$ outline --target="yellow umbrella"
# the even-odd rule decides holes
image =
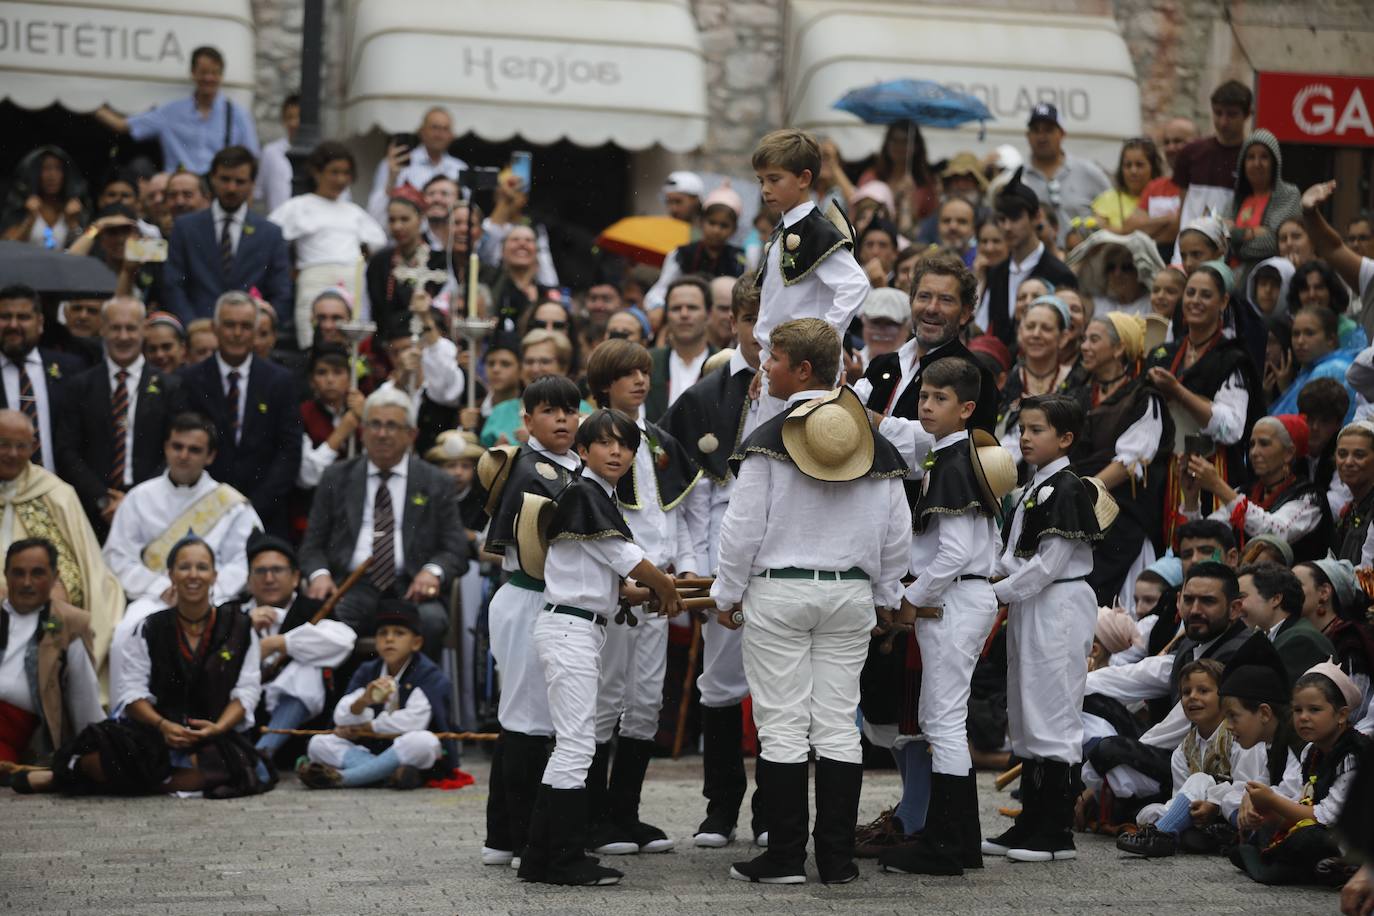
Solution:
[[[600,248],[625,257],[633,261],[659,267],[672,250],[690,242],[690,225],[686,222],[667,216],[634,216],[621,219],[605,229],[595,241]]]

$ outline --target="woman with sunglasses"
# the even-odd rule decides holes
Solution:
[[[1143,231],[1122,234],[1103,230],[1088,238],[1069,255],[1068,265],[1078,273],[1080,288],[1093,297],[1102,312],[1118,311],[1143,317],[1151,313],[1150,291],[1155,275],[1166,268],[1154,242]]]
[[[540,329],[562,333],[570,340],[572,352],[570,363],[565,374],[576,380],[580,374],[580,347],[582,340],[579,324],[567,306],[553,299],[546,298],[532,309],[525,312],[517,323],[517,332],[522,339],[529,331]]]

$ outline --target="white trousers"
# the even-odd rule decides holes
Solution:
[[[703,670],[697,681],[703,707],[719,708],[739,704],[749,693],[749,685],[745,675],[743,657],[743,630],[724,627],[713,614],[702,624]]]
[[[399,765],[412,766],[421,770],[426,770],[433,766],[440,755],[440,743],[433,733],[427,730],[421,730],[400,735],[390,744],[396,752]],[[313,735],[308,744],[308,756],[311,761],[328,765],[337,769],[342,767],[344,758],[350,750],[367,748],[336,735]]]
[[[1027,601],[1015,603],[1009,608],[1008,639],[1008,726],[1014,755],[1023,758],[1049,759],[1074,764],[1082,760],[1083,726],[1081,714],[1087,674],[1087,657],[1090,652],[1096,621],[1096,600],[1090,587],[1082,581],[1054,584]]]
[[[966,728],[971,678],[983,646],[997,615],[997,600],[991,586],[984,580],[955,581],[943,592],[944,616],[940,619],[920,619],[916,625],[916,637],[920,647],[922,666],[919,711],[920,728],[931,749],[934,773],[965,777],[972,767]]]
[[[627,738],[653,740],[658,730],[664,683],[669,621],[665,616],[647,614],[642,606],[632,609],[639,621],[636,626],[612,623],[604,629],[605,637],[600,652],[600,680],[596,700],[595,732],[597,744],[610,741],[618,720],[622,736]]]
[[[499,672],[501,689],[497,720],[504,729],[525,734],[547,736],[554,735],[548,704],[544,673],[534,648],[533,631],[545,603],[544,594],[506,583],[493,595],[488,611],[490,647]]]
[[[862,760],[857,714],[860,676],[867,654],[870,632],[876,620],[870,583],[863,581],[776,580],[758,577],[751,579],[744,595],[743,657],[760,741],[760,755],[771,762],[784,764],[805,762],[812,747],[820,757],[857,764]]]
[[[542,777],[542,783],[556,789],[576,789],[585,787],[586,775],[595,752],[596,738],[595,725],[602,645],[606,639],[607,627],[569,615],[541,611],[534,628],[534,645],[546,682],[546,697],[557,740]]]

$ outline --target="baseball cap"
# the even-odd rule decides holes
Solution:
[[[899,325],[911,319],[911,310],[905,293],[898,289],[883,287],[870,290],[862,306],[862,316],[866,318],[889,320]]]
[[[701,198],[704,193],[704,184],[700,176],[693,172],[683,170],[670,172],[661,189],[662,194],[673,193],[682,193]]]
[[[1039,121],[1048,121],[1062,129],[1063,126],[1059,118],[1059,113],[1055,105],[1043,102],[1035,105],[1031,110],[1027,126],[1032,126]]]

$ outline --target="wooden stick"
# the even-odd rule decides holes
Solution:
[[[690,611],[695,610],[714,610],[716,606],[715,599],[708,597],[690,597],[682,599],[685,608]]]
[[[1003,790],[1012,782],[1018,779],[1022,775],[1023,764],[1019,763],[1008,770],[998,775],[995,781],[995,788],[999,791]]]
[[[699,618],[693,617],[693,628],[682,687],[682,695],[680,700],[671,758],[676,759],[680,757],[685,739],[686,721],[692,695],[692,686],[695,679],[695,670],[699,656],[702,639],[702,624]],[[688,599],[685,603],[702,599]],[[705,599],[713,604],[713,599]]]
[[[434,736],[440,740],[495,741],[499,739],[499,733],[463,732],[451,732],[433,732]],[[296,736],[311,736],[336,734],[334,729],[323,729],[319,730],[305,729],[282,729],[264,728],[262,733]],[[358,734],[358,739],[375,740],[394,740],[401,735],[386,735],[369,733]]]
[[[714,578],[693,577],[674,578],[674,585],[678,590],[689,589],[708,589],[713,586],[715,581]]]

